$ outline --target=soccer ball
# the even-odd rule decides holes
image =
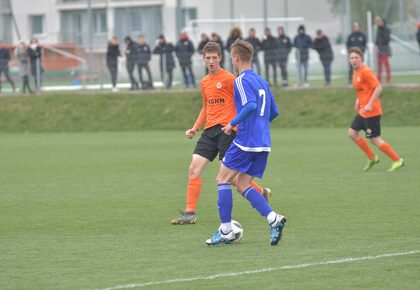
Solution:
[[[232,226],[232,229],[234,233],[236,238],[234,242],[238,242],[242,239],[243,235],[243,228],[241,224],[237,221],[236,220],[232,220],[231,222]]]

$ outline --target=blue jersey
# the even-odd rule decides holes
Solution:
[[[242,109],[247,103],[252,102],[256,103],[257,107],[249,116],[238,124],[238,128],[237,135],[233,142],[237,146],[243,151],[254,152],[271,152],[270,122],[278,113],[278,109],[271,91],[267,82],[260,76],[252,70],[246,70],[239,75],[235,80],[234,91],[234,98],[237,114],[239,114]]]

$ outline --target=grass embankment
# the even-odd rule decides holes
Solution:
[[[0,98],[0,132],[70,132],[150,130],[171,130],[188,128],[193,124],[201,108],[201,96],[198,91],[186,92],[175,91],[167,92],[136,93],[122,92],[116,94],[110,94],[85,92],[49,93],[36,96],[13,95]],[[354,114],[353,105],[355,98],[355,93],[353,89],[341,88],[312,88],[303,90],[274,90],[281,112],[281,118],[273,123],[273,127],[339,127],[348,126]],[[386,88],[381,96],[385,113],[383,123],[392,126],[420,126],[420,89]]]

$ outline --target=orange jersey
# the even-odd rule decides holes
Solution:
[[[215,75],[208,74],[201,81],[201,88],[202,92],[203,106],[199,116],[194,126],[195,129],[199,130],[205,121],[205,129],[218,125],[226,126],[236,115],[236,110],[234,102],[234,84],[235,76],[229,72],[223,69],[222,69]]]
[[[368,113],[363,112],[363,108],[367,105],[372,96],[375,89],[380,83],[372,69],[364,64],[363,63],[358,70],[354,70],[353,79],[353,84],[356,90],[359,103],[359,115],[365,118],[368,118],[376,116],[383,114],[382,113],[381,103],[379,98],[374,102],[372,106],[372,110]]]

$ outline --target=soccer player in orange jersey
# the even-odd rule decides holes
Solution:
[[[388,143],[381,138],[381,132],[380,121],[382,112],[381,103],[379,97],[382,91],[382,87],[371,68],[363,63],[363,53],[358,47],[354,47],[349,50],[349,61],[354,70],[353,79],[353,84],[357,93],[357,98],[354,107],[357,113],[355,118],[348,131],[348,135],[365,154],[368,158],[368,162],[362,170],[367,171],[379,162],[379,158],[370,148],[365,138],[359,136],[359,131],[364,130],[368,139],[392,160],[392,166],[387,170],[391,172],[399,169],[404,165],[404,161],[392,148]]]
[[[188,172],[189,177],[187,189],[186,204],[185,210],[181,211],[181,216],[171,221],[172,224],[192,224],[197,223],[196,208],[202,185],[201,174],[205,167],[219,155],[219,159],[222,159],[234,138],[236,134],[226,135],[222,130],[236,115],[236,110],[234,102],[234,84],[235,76],[229,72],[220,67],[221,53],[219,45],[214,42],[208,42],[203,49],[203,58],[209,73],[201,81],[201,85],[203,104],[201,111],[193,127],[185,132],[186,136],[191,139],[195,136],[205,122],[205,129],[198,141],[192,156],[192,160]],[[267,202],[271,193],[270,189],[261,187],[253,182],[252,186],[263,195]]]

